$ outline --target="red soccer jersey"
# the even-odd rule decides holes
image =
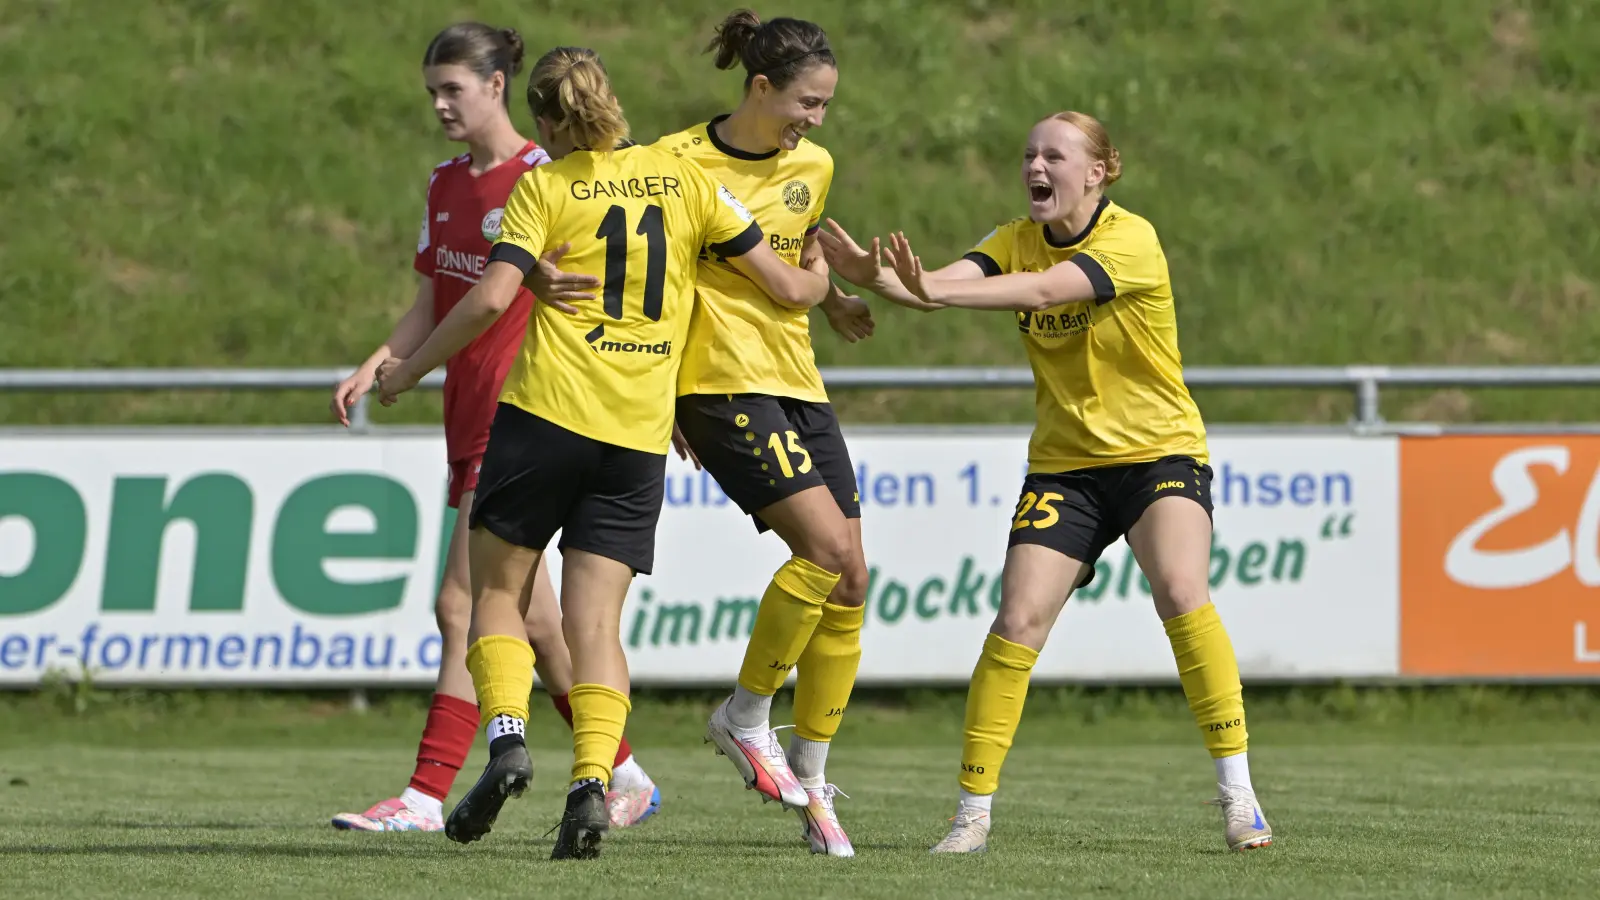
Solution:
[[[429,182],[425,214],[414,264],[415,270],[432,280],[434,313],[436,326],[481,277],[494,240],[499,236],[503,207],[521,175],[550,160],[548,154],[532,141],[516,157],[478,176],[472,175],[470,154],[460,156],[437,165]],[[483,454],[502,384],[523,340],[533,299],[527,288],[521,288],[512,305],[491,327],[448,360],[444,390],[444,421],[449,463]]]

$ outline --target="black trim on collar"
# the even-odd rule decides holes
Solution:
[[[1109,204],[1109,198],[1102,195],[1095,210],[1088,223],[1079,233],[1064,241],[1057,241],[1052,237],[1048,222],[1041,225],[1044,240],[1051,248],[1063,249],[1072,247],[1084,241],[1096,226],[1102,214]]]
[[[726,155],[736,159],[751,161],[760,161],[772,158],[780,152],[781,148],[776,148],[766,153],[759,154],[741,150],[725,143],[718,135],[715,126],[719,123],[729,118],[729,114],[723,114],[712,119],[706,126],[708,138],[716,149]]]

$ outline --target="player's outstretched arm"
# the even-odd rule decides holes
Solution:
[[[414,301],[395,326],[387,340],[368,357],[354,372],[335,387],[330,407],[335,418],[346,427],[350,425],[348,410],[373,388],[380,365],[389,358],[408,356],[422,344],[432,329],[433,317],[433,288],[430,278],[420,278]]]
[[[1070,261],[1060,263],[1043,272],[1021,272],[976,279],[954,279],[942,276],[943,271],[926,273],[903,233],[893,233],[888,253],[897,277],[906,289],[925,302],[937,305],[983,310],[1038,311],[1066,303],[1090,300],[1096,298],[1096,291],[1083,269]],[[962,260],[968,265],[981,273],[978,263]]]
[[[783,261],[763,240],[744,253],[727,259],[731,265],[758,285],[778,304],[792,309],[808,309],[821,303],[828,295],[832,284],[826,275],[810,269],[793,266]]]
[[[880,240],[874,236],[869,249],[861,247],[835,220],[828,219],[826,228],[818,233],[825,257],[833,271],[853,284],[868,290],[898,305],[925,312],[942,309],[945,305],[929,301],[910,290],[901,281],[895,269],[884,261],[888,254],[882,249]],[[982,269],[970,260],[962,259],[933,272],[924,274],[926,279],[965,280],[982,279]]]
[[[392,405],[398,395],[415,387],[424,375],[441,365],[486,330],[510,307],[522,282],[523,272],[514,264],[492,259],[479,282],[458,302],[413,354],[405,358],[391,357],[379,366],[377,377],[383,405]]]

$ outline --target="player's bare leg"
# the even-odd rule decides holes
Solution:
[[[441,831],[444,827],[442,805],[477,736],[479,723],[476,698],[466,660],[472,601],[470,588],[466,514],[459,514],[453,528],[435,610],[441,640],[440,659],[434,694],[417,754],[416,768],[407,787],[400,795],[378,802],[362,813],[341,813],[332,819],[334,827],[346,830],[369,831]],[[458,508],[470,511],[474,492],[463,492]]]
[[[849,797],[828,781],[825,771],[827,755],[846,708],[861,659],[860,634],[870,576],[863,549],[861,518],[846,519],[851,539],[849,557],[844,561],[840,579],[824,604],[823,615],[798,664],[794,707],[796,727],[787,749],[787,760],[809,799],[807,807],[795,809],[802,825],[801,837],[808,842],[812,852],[846,859],[855,856],[851,841],[839,821],[835,808],[835,797]]]
[[[769,720],[771,700],[801,656],[821,620],[824,607],[851,553],[849,524],[828,489],[819,485],[799,492],[758,511],[763,521],[787,544],[793,555],[778,571],[763,596],[733,696],[712,712],[705,735],[734,765],[748,787],[791,808],[805,809],[811,800],[793,772]]]
[[[541,683],[559,712],[571,725],[572,717],[569,695],[573,684],[572,661],[562,630],[562,616],[560,606],[548,574],[549,561],[542,561],[539,574],[530,584],[528,612],[525,618],[528,639],[535,652],[535,667]],[[612,826],[621,828],[641,824],[656,814],[661,807],[661,792],[635,758],[625,735],[619,745],[613,765],[614,772],[606,800]]]
[[[1010,748],[1023,711],[1031,669],[1073,589],[1085,572],[1084,562],[1038,544],[1017,544],[1008,549],[1002,577],[1002,602],[972,676],[966,708],[958,806],[949,833],[932,849],[933,853],[965,853],[986,851],[991,824],[992,800],[998,789],[1001,768]]]
[[[1237,664],[1232,645],[1208,593],[1212,522],[1203,507],[1187,498],[1174,496],[1161,498],[1149,506],[1127,535],[1130,548],[1151,585],[1152,596],[1171,643],[1185,694],[1216,768],[1218,797],[1214,802],[1223,809],[1228,848],[1239,851],[1271,845],[1272,833],[1257,801],[1250,778],[1244,708]]]
[[[610,826],[605,793],[613,775],[613,765],[630,708],[628,664],[620,640],[620,613],[634,573],[630,566],[594,553],[573,549],[563,552],[562,625],[566,643],[572,655],[573,755],[574,760],[566,805],[552,859],[587,859],[599,856],[601,842]]]
[[[535,660],[531,645],[527,642],[525,621],[531,589],[528,583],[536,577],[542,552],[508,543],[481,527],[468,533],[473,603],[469,640],[468,663],[489,742],[490,759],[482,775],[452,811],[445,824],[446,836],[460,843],[473,842],[489,832],[506,800],[521,795],[531,781],[532,769],[524,739]]]

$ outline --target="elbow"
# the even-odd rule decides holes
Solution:
[[[510,290],[479,290],[476,306],[482,316],[489,318],[497,318],[506,312],[515,300],[517,292],[514,288]]]
[[[809,309],[823,303],[829,292],[829,283],[827,279],[812,275],[810,277],[789,279],[780,291],[777,299],[779,304],[794,309]]]
[[[1019,305],[1019,310],[1029,312],[1041,312],[1069,301],[1054,296],[1053,292],[1046,286],[1041,285],[1027,293]]]

